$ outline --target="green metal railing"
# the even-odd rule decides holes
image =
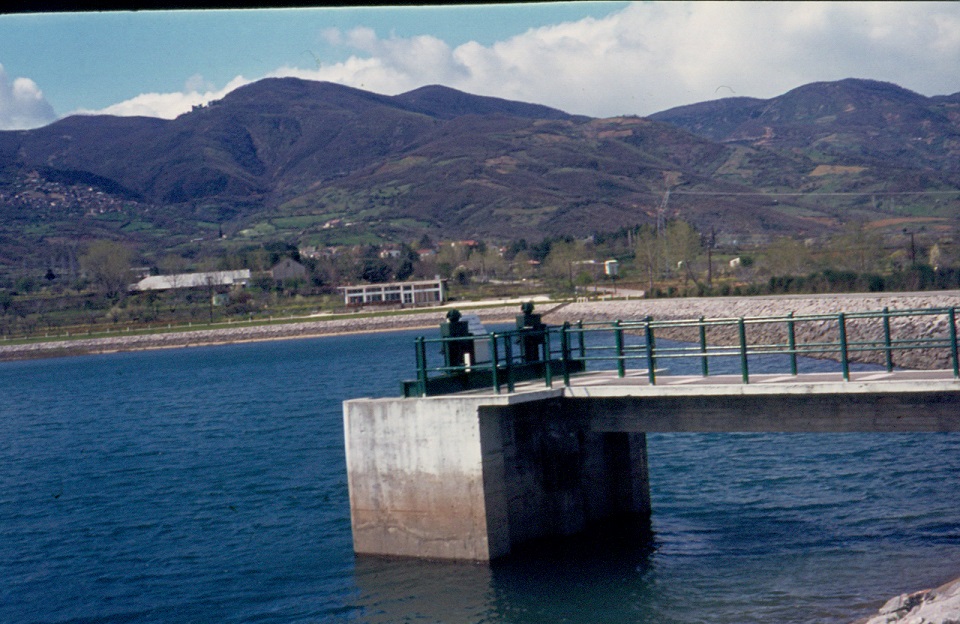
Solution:
[[[798,356],[837,359],[844,380],[850,380],[850,361],[875,361],[892,372],[898,352],[921,350],[943,350],[956,378],[960,378],[955,307],[823,314],[677,320],[637,319],[547,326],[541,330],[518,329],[462,338],[416,338],[417,380],[403,383],[404,396],[425,396],[488,388],[497,393],[514,391],[516,382],[542,378],[546,387],[551,388],[557,375],[569,386],[571,376],[597,363],[615,367],[618,377],[625,377],[628,371],[644,372],[649,384],[655,385],[664,363],[680,358],[699,359],[701,376],[711,376],[710,363],[718,358],[736,358],[742,383],[750,384],[750,357],[769,355],[786,355],[790,374],[798,375]],[[435,353],[443,353],[443,342],[468,341],[472,344],[471,354],[481,351],[484,344],[489,355],[480,361],[470,356],[463,362],[448,362],[430,366],[431,347],[438,347]],[[514,349],[532,340],[537,346],[537,357],[531,360],[529,349]],[[669,344],[658,346],[657,335],[672,338]],[[940,333],[931,332],[939,319]]]

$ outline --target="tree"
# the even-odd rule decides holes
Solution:
[[[635,261],[638,268],[646,274],[648,283],[648,290],[652,293],[655,285],[655,281],[659,278],[662,265],[663,247],[662,240],[652,226],[645,225],[640,227],[636,235]]]
[[[812,268],[810,253],[806,245],[795,239],[788,237],[779,237],[771,242],[763,254],[763,266],[771,276],[797,276],[809,273]]]
[[[670,272],[675,268],[683,274],[685,281],[688,277],[698,282],[692,268],[694,264],[701,256],[703,251],[702,238],[695,228],[687,222],[682,220],[674,220],[667,224],[664,235],[665,241],[664,247]]]
[[[181,256],[174,254],[168,254],[159,259],[158,266],[163,275],[166,275],[168,282],[174,290],[183,286],[184,279],[183,275],[186,273],[187,265],[186,260]]]
[[[479,277],[479,281],[484,282],[488,281],[488,279],[501,277],[507,273],[507,263],[502,256],[496,247],[484,245],[482,249],[478,249],[471,253],[465,264],[472,274]]]
[[[585,245],[574,241],[560,241],[552,245],[543,265],[543,273],[547,278],[559,283],[567,283],[573,291],[575,274],[579,274],[582,267],[582,261],[588,259],[590,252]]]
[[[126,292],[131,278],[131,266],[132,252],[126,247],[121,244],[111,241],[104,240],[94,242],[89,245],[87,253],[80,258],[81,267],[95,286],[106,298],[117,298]]]
[[[882,241],[875,231],[868,230],[862,223],[850,223],[840,232],[831,237],[826,246],[826,267],[838,270],[853,271],[861,273],[875,272],[879,270],[884,251]]]
[[[437,270],[442,276],[453,277],[456,270],[467,261],[470,251],[468,247],[452,243],[446,244],[446,243],[441,246],[436,257]]]

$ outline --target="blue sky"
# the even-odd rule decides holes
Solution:
[[[734,95],[770,97],[809,82],[856,77],[891,81],[929,96],[960,92],[960,3],[843,2],[563,2],[531,4],[164,11],[0,15],[0,130],[35,127],[73,113],[138,114],[172,118],[195,105],[222,97],[235,87],[266,77],[287,75],[337,82],[390,95],[428,84],[443,84],[469,92],[545,104],[571,112],[601,117],[628,114],[645,115],[679,105]]]

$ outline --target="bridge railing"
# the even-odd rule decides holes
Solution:
[[[846,313],[673,320],[640,319],[569,323],[532,330],[524,329],[494,332],[487,335],[450,338],[416,338],[417,380],[403,383],[404,396],[424,396],[471,390],[515,391],[516,382],[542,378],[546,387],[552,387],[557,378],[569,386],[571,376],[593,367],[615,368],[618,376],[643,375],[652,386],[668,369],[668,364],[678,359],[697,360],[702,377],[711,376],[711,363],[723,358],[735,360],[743,384],[750,383],[750,362],[759,356],[781,356],[782,372],[797,375],[799,356],[838,360],[844,380],[849,380],[851,361],[870,361],[884,365],[887,371],[892,371],[900,353],[920,350],[941,352],[939,360],[952,368],[955,379],[960,377],[955,307]],[[460,346],[457,352],[470,354],[463,362],[437,361],[454,343]],[[483,344],[488,355],[475,357]],[[658,344],[658,337],[670,339],[666,344]]]

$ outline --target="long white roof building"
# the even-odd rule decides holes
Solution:
[[[251,280],[251,272],[248,268],[243,270],[221,271],[177,274],[149,276],[130,286],[131,291],[163,290],[231,285],[245,285]]]

